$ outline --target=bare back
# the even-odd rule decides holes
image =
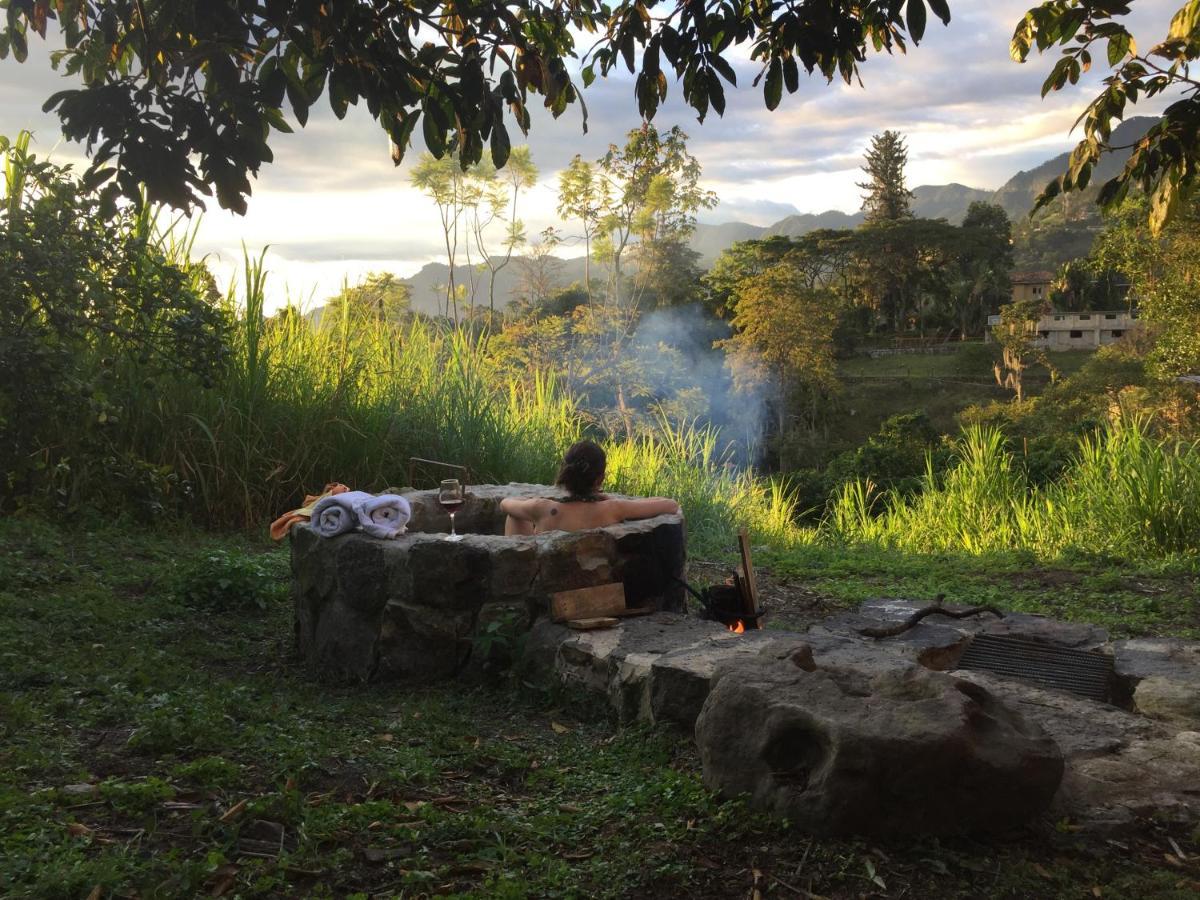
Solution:
[[[511,534],[537,534],[555,530],[576,531],[605,527],[631,519],[649,518],[658,515],[679,513],[679,506],[675,501],[663,498],[627,499],[600,499],[591,501],[540,499],[522,500],[507,498],[501,502],[501,509],[509,515],[510,523],[505,532]]]

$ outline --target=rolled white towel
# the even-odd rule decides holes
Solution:
[[[311,518],[311,525],[316,532],[323,537],[334,537],[355,530],[360,524],[356,507],[366,501],[372,499],[372,494],[360,491],[351,491],[322,498],[314,505]]]
[[[387,539],[395,537],[405,532],[407,523],[411,517],[411,506],[405,497],[394,494],[375,495],[354,505],[361,530],[374,537]]]

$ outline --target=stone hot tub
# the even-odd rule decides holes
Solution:
[[[627,607],[675,611],[683,609],[683,587],[673,579],[684,577],[687,563],[683,517],[667,515],[584,532],[554,532],[528,537],[504,537],[503,497],[559,497],[558,490],[541,485],[469,485],[463,507],[456,513],[456,530],[465,537],[459,542],[444,541],[450,523],[433,490],[404,492],[414,511],[405,536],[385,541],[356,532],[327,540],[303,524],[291,530],[291,562],[296,638],[299,651],[324,679],[340,681],[410,678],[451,678],[468,660],[473,637],[483,620],[514,611],[531,621],[547,609],[551,593],[620,581],[624,584]]]

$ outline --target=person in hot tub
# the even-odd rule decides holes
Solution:
[[[507,514],[505,535],[528,535],[558,530],[575,531],[604,527],[632,519],[642,519],[664,514],[679,514],[680,508],[676,501],[664,498],[614,499],[600,493],[606,470],[606,456],[604,450],[593,441],[583,440],[572,445],[566,453],[555,483],[570,493],[566,499],[528,499],[504,498],[499,507]]]

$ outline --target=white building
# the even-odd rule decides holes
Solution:
[[[1030,323],[1030,328],[1038,333],[1033,345],[1049,350],[1090,350],[1116,341],[1137,326],[1138,310],[1103,311],[1044,313],[1036,323]],[[988,318],[989,333],[1000,324],[1001,318],[998,314]]]

